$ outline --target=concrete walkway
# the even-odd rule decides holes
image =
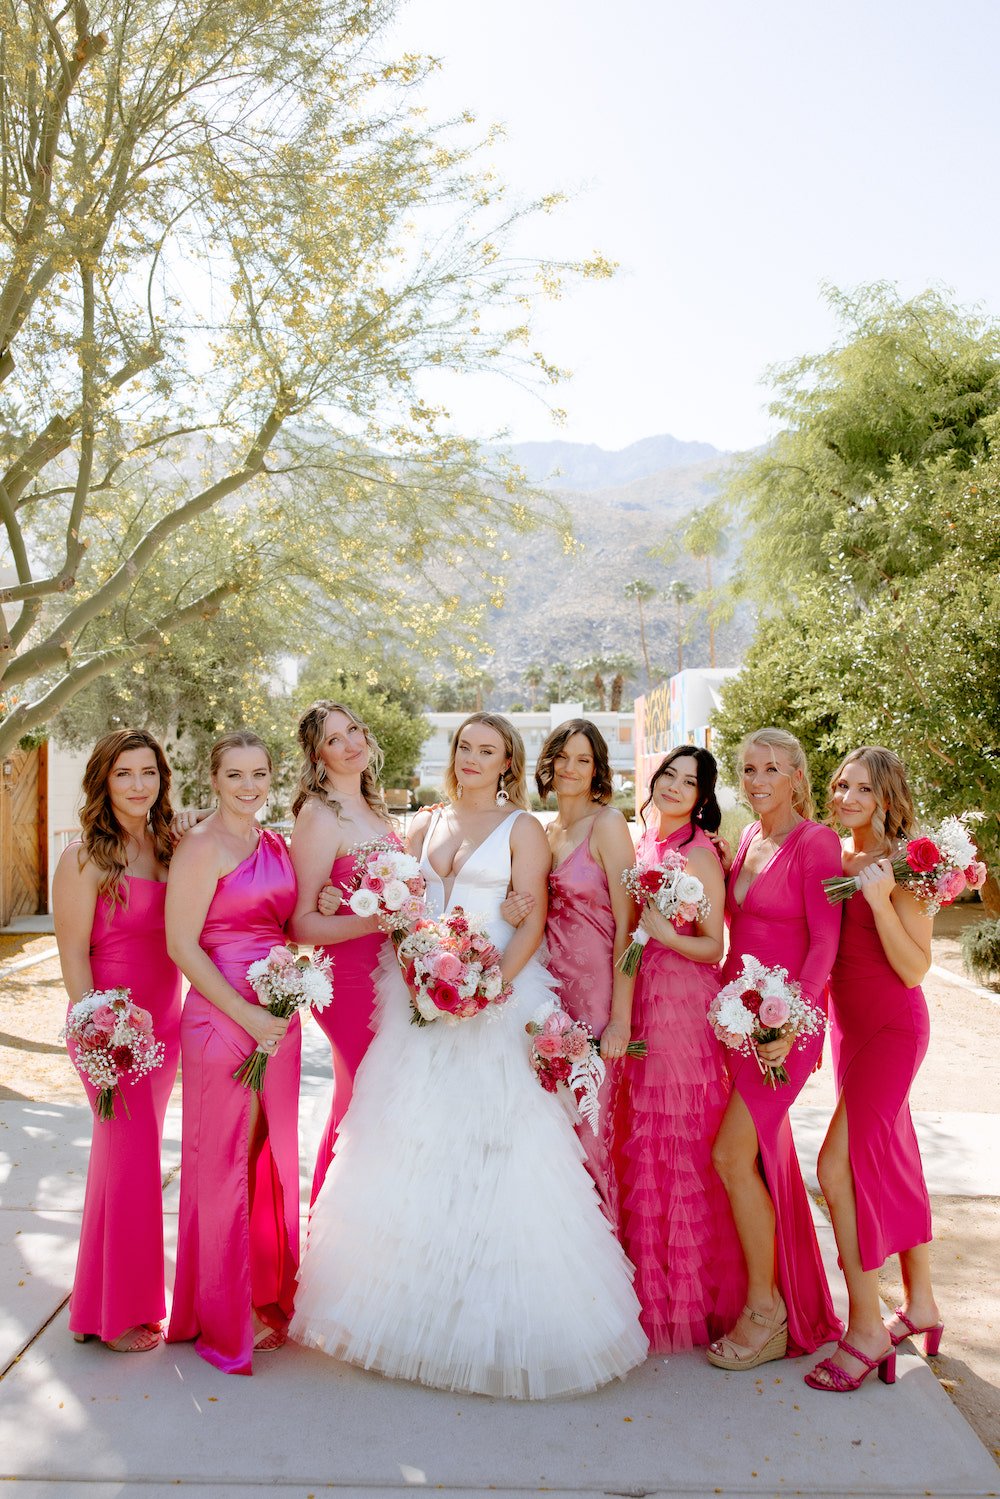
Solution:
[[[2,1103],[0,1107],[0,1369],[0,1474],[12,1499],[97,1499],[282,1494],[304,1499],[325,1490],[366,1499],[426,1486],[463,1499],[473,1495],[810,1495],[987,1495],[1000,1491],[1000,1471],[916,1352],[903,1352],[894,1388],[871,1381],[855,1395],[836,1397],[810,1391],[800,1379],[811,1360],[788,1361],[739,1376],[712,1370],[698,1354],[654,1359],[627,1379],[588,1397],[536,1404],[451,1395],[370,1375],[292,1345],[258,1360],[253,1379],[223,1376],[184,1345],[129,1358],[71,1342],[64,1305],[72,1276],[90,1133],[89,1111],[65,1106]],[[996,1192],[1000,1181],[1000,1146],[993,1117],[954,1115],[918,1119],[932,1190]],[[314,1026],[306,1026],[301,1158],[308,1169],[327,1104],[329,1067],[326,1045]],[[176,1230],[179,1116],[170,1111],[164,1156],[170,1247]],[[821,1109],[802,1109],[795,1122],[806,1159],[822,1134]],[[832,1235],[822,1219],[818,1226],[832,1285],[841,1293]]]

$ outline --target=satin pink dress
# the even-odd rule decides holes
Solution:
[[[325,1180],[340,1123],[350,1104],[356,1072],[373,1038],[372,1026],[375,1003],[374,976],[386,938],[380,931],[320,948],[331,960],[335,999],[325,1010],[315,1012],[315,1018],[330,1041],[333,1061],[333,1092],[330,1114],[319,1143],[309,1203],[314,1203]],[[348,895],[354,888],[354,851],[335,859],[330,872],[330,882]],[[345,902],[335,915],[352,915]],[[402,846],[392,833],[387,832],[386,839]]]
[[[931,1209],[909,1106],[909,1090],[928,1048],[929,1016],[921,988],[908,988],[888,963],[869,903],[859,891],[844,904],[840,946],[831,977],[831,1041],[837,1085],[847,1108],[850,1165],[854,1178],[859,1248],[863,1270],[878,1270],[889,1256],[931,1241]]]
[[[250,1182],[247,1169],[250,1091],[231,1075],[256,1046],[251,1035],[192,986],[186,996],[181,1025],[183,1096],[182,1154],[177,1267],[167,1342],[195,1340],[198,1354],[224,1372],[252,1374],[252,1306],[269,1325],[284,1330],[291,1315],[299,1255],[299,1209],[297,1125],[301,1038],[299,1016],[293,1016],[286,1035],[268,1062],[260,1098],[269,1131]],[[282,837],[263,828],[256,851],[219,881],[201,935],[200,944],[229,983],[251,1002],[258,1002],[246,979],[247,967],[285,939],[284,928],[294,909],[297,881]]]
[[[719,965],[699,963],[651,939],[644,948],[633,996],[632,1036],[647,1041],[646,1058],[626,1058],[617,1119],[615,1154],[619,1182],[622,1243],[635,1268],[635,1285],[652,1354],[705,1346],[733,1325],[745,1301],[745,1268],[727,1193],[711,1161],[712,1147],[731,1091],[724,1050],[706,1023],[707,1010],[719,986]],[[702,830],[686,827],[660,841],[651,828],[644,833],[637,848],[637,863],[644,869],[658,864],[665,851],[716,850]],[[694,925],[686,922],[677,931],[691,936]]]
[[[767,965],[783,965],[813,1003],[826,1010],[829,975],[837,952],[841,917],[840,907],[827,902],[821,881],[841,874],[841,844],[832,829],[807,820],[798,824],[750,885],[740,906],[732,895],[758,823],[745,829],[729,875],[727,901],[731,945],[721,977],[725,983],[738,976],[743,955],[750,953]],[[834,1312],[787,1112],[820,1058],[823,1041],[821,1032],[793,1045],[785,1063],[791,1082],[773,1089],[765,1083],[755,1059],[732,1050],[728,1054],[734,1085],[745,1102],[756,1127],[764,1176],[776,1209],[776,1278],[788,1312],[788,1355],[809,1354],[825,1342],[837,1339],[843,1329]]]
[[[545,938],[549,953],[548,971],[559,981],[559,1003],[572,1018],[587,1023],[598,1038],[610,1019],[613,979],[615,924],[606,873],[590,852],[589,835],[550,872],[549,901]],[[587,1122],[577,1126],[577,1135],[586,1156],[586,1164],[611,1223],[617,1228],[617,1188],[612,1158],[615,1099],[621,1075],[621,1062],[609,1063],[599,1093],[599,1129],[597,1135]]]
[[[98,899],[89,948],[94,988],[129,987],[133,1001],[151,1012],[155,1037],[165,1046],[163,1065],[132,1083],[124,1082],[113,1121],[94,1120],[77,1266],[70,1302],[69,1328],[75,1333],[94,1334],[109,1342],[141,1323],[160,1321],[165,1315],[161,1147],[164,1117],[177,1070],[180,1049],[181,975],[167,955],[164,924],[165,882],[126,875],[127,905],[114,907],[103,895]],[[98,1091],[82,1078],[93,1109]]]

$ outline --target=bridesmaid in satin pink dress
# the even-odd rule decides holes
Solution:
[[[257,736],[243,731],[223,737],[212,750],[212,783],[218,797],[218,810],[184,838],[173,859],[167,897],[167,935],[170,952],[191,982],[182,1013],[183,1125],[177,1268],[167,1342],[195,1340],[198,1354],[224,1372],[250,1374],[254,1352],[282,1347],[291,1313],[299,1253],[299,1206],[297,1125],[300,1060],[299,1016],[280,1020],[259,1004],[245,977],[248,966],[285,941],[285,928],[295,904],[295,875],[282,837],[258,825],[256,814],[266,800],[271,778],[270,755]],[[258,1045],[270,1052],[260,1094],[233,1079],[233,1072]]]
[[[712,1147],[728,1101],[730,1087],[723,1048],[706,1023],[707,1010],[719,986],[718,962],[723,950],[725,883],[719,856],[707,833],[717,832],[721,818],[715,792],[717,769],[714,757],[705,749],[683,745],[671,751],[653,776],[642,815],[652,806],[657,825],[645,829],[636,851],[639,868],[655,867],[669,849],[685,856],[690,873],[701,880],[712,908],[702,921],[676,926],[647,903],[639,923],[648,937],[635,983],[633,1029],[649,1046],[646,1058],[626,1058],[615,1139],[623,1248],[635,1267],[635,1289],[642,1305],[642,1323],[653,1353],[667,1353],[704,1345],[733,1324],[743,1304],[743,1259],[727,1195],[712,1162]]]
[[[943,1328],[931,1285],[929,1243],[932,1234],[930,1205],[909,1107],[909,1091],[928,1047],[928,1010],[919,984],[930,965],[932,921],[911,892],[895,884],[890,858],[912,828],[913,808],[903,766],[893,751],[865,746],[848,755],[831,780],[832,811],[849,836],[843,851],[843,870],[860,881],[859,890],[845,904],[840,946],[831,977],[831,1037],[839,1100],[818,1160],[819,1179],[830,1210],[849,1295],[849,1325],[839,1349],[806,1376],[811,1387],[839,1392],[855,1389],[876,1368],[890,1373],[893,1347],[911,1333],[924,1332],[927,1353],[936,1354]],[[899,1253],[906,1298],[887,1329],[882,1320],[877,1273],[889,1255]]]
[[[171,856],[170,771],[159,743],[145,731],[125,729],[103,736],[90,755],[83,781],[82,837],[63,851],[53,882],[53,910],[63,976],[71,1006],[92,989],[129,987],[133,1000],[151,1013],[155,1037],[165,1046],[162,1066],[123,1088],[128,1114],[120,1100],[113,1121],[94,1120],[77,1268],[70,1302],[69,1326],[78,1342],[97,1336],[116,1352],[150,1351],[159,1341],[160,1320],[165,1315],[163,1223],[160,1151],[165,1112],[176,1073],[179,1053],[180,974],[167,955],[164,926],[167,865]],[[92,1108],[98,1094],[86,1079],[82,1081]]]
[[[712,1156],[729,1194],[747,1268],[746,1306],[731,1331],[709,1347],[709,1362],[726,1369],[748,1369],[776,1358],[807,1353],[840,1335],[841,1326],[835,1315],[788,1118],[789,1109],[821,1055],[822,1032],[797,1042],[786,1039],[757,1046],[764,1065],[785,1063],[791,1082],[773,1089],[765,1081],[755,1059],[734,1051],[729,1054],[734,1089]],[[745,829],[729,875],[727,900],[730,946],[722,977],[725,983],[737,975],[747,952],[766,964],[784,966],[814,1005],[826,1010],[828,982],[840,935],[840,908],[827,902],[821,880],[840,874],[840,844],[833,830],[811,821],[812,801],[802,746],[786,731],[767,728],[749,736],[741,748],[739,763],[744,793],[759,820]]]
[[[295,940],[317,946],[331,958],[334,1002],[314,1016],[332,1044],[333,1092],[330,1114],[319,1144],[311,1192],[311,1204],[318,1195],[331,1160],[337,1131],[351,1100],[355,1075],[373,1037],[374,976],[386,938],[375,919],[355,916],[345,904],[352,887],[355,849],[378,838],[403,847],[393,829],[378,778],[384,756],[368,727],[347,708],[327,699],[312,703],[298,724],[298,737],[303,756],[298,789],[293,805],[295,819],[290,851],[298,882],[298,895],[290,929]]]

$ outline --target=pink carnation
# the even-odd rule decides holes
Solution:
[[[975,861],[965,870],[965,878],[969,887],[974,890],[980,890],[984,885],[987,878],[987,867],[982,861]]]
[[[584,1059],[591,1049],[590,1040],[585,1030],[581,1027],[576,1026],[566,1033],[563,1039],[565,1054],[571,1061],[576,1062]]]
[[[759,1019],[762,1025],[769,1028],[780,1028],[789,1018],[790,1011],[787,1001],[779,997],[768,997],[761,1002],[759,1013]]]

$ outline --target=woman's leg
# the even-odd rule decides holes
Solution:
[[[782,1301],[775,1275],[775,1215],[773,1203],[760,1169],[758,1137],[753,1120],[741,1095],[733,1089],[713,1149],[713,1164],[728,1194],[747,1269],[747,1306],[773,1322]],[[746,1348],[760,1349],[770,1338],[775,1330],[741,1315],[728,1335],[730,1341]]]

